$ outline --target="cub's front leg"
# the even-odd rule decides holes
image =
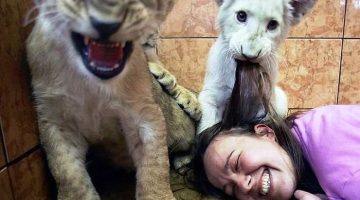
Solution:
[[[274,88],[273,95],[271,102],[275,110],[280,116],[284,118],[287,116],[288,112],[288,103],[287,96],[285,93],[279,86],[275,86]]]
[[[85,158],[88,146],[84,140],[78,135],[60,128],[57,125],[49,123],[43,123],[39,122],[40,134],[40,138],[47,155],[48,163],[51,172],[56,182],[58,189],[58,200],[99,200],[100,198],[93,185],[85,166]]]
[[[129,148],[130,153],[135,164],[137,172],[136,175],[137,180],[136,191],[136,199],[141,200],[175,200],[175,199],[171,191],[169,179],[169,162],[167,144],[167,137],[165,121],[163,114],[159,106],[155,102],[138,107],[138,115],[127,118],[131,115],[124,116],[122,123],[124,127],[125,135]]]
[[[222,50],[226,48],[220,36],[216,41],[214,45],[211,49],[209,53],[208,60],[208,64],[203,87],[199,95],[199,101],[201,105],[202,112],[202,116],[198,128],[197,133],[199,134],[204,130],[221,121],[225,107],[231,95],[232,90],[235,82],[235,78],[236,64],[234,59],[228,55],[226,51]]]
[[[148,62],[148,66],[151,73],[165,90],[169,94],[175,99],[177,104],[193,119],[196,121],[199,121],[201,117],[201,110],[200,105],[197,98],[195,94],[187,89],[177,84],[176,78],[165,68],[163,63],[159,59],[156,53],[155,44],[155,39],[148,39],[147,45],[143,45],[144,52]],[[148,45],[152,43],[154,45]]]

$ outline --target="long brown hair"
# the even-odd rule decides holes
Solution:
[[[224,112],[222,121],[222,125],[224,129],[229,129],[233,127],[240,126],[244,126],[251,125],[251,122],[257,119],[260,120],[266,117],[269,112],[271,108],[270,102],[272,91],[273,85],[268,72],[260,64],[237,60],[236,72],[235,77],[235,82],[231,96]]]

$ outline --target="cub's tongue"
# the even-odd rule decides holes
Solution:
[[[92,66],[94,64],[99,67],[112,68],[116,67],[123,57],[123,49],[121,43],[111,43],[94,41],[90,41],[88,47],[89,59]]]

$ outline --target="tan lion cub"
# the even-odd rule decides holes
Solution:
[[[124,167],[135,165],[137,173],[136,199],[162,200],[175,199],[170,189],[169,176],[168,144],[171,151],[189,149],[195,132],[194,124],[172,98],[163,92],[160,86],[154,79],[150,73],[145,55],[139,40],[158,28],[173,5],[173,0],[46,0],[38,2],[39,13],[35,26],[27,42],[27,52],[32,75],[32,82],[36,104],[41,142],[46,152],[49,166],[58,186],[58,199],[89,200],[96,200],[100,198],[91,181],[85,166],[85,157],[90,145],[95,145],[102,149],[119,164]],[[158,64],[150,68],[167,86],[169,90],[177,94],[177,101],[184,102],[185,110],[193,110],[193,115],[199,117],[200,110],[195,97],[183,88],[177,87],[175,82]],[[153,54],[147,53],[148,59],[155,59]],[[167,136],[167,131],[172,134]]]

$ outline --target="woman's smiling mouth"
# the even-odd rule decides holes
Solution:
[[[260,194],[265,196],[266,195],[269,193],[270,187],[271,186],[270,173],[268,169],[265,169],[262,175],[261,180],[262,185],[261,183],[261,185]]]

